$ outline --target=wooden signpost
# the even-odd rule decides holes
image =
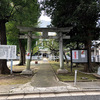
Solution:
[[[16,59],[16,45],[0,45],[0,59],[4,59],[11,60],[11,75],[12,73],[12,69],[13,63],[13,59]]]

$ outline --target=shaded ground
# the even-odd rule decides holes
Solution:
[[[32,76],[29,76],[21,75],[20,72],[25,69],[25,66],[15,66],[20,62],[18,61],[14,61],[13,64],[13,69],[14,73],[12,75],[10,74],[6,75],[8,74],[3,75],[5,74],[0,74],[0,85],[13,85],[20,84],[24,84],[30,81],[31,81]],[[10,68],[10,63],[12,62],[8,61],[10,62],[7,62],[8,67]]]
[[[12,75],[0,75],[0,93],[9,93],[9,90],[19,87],[19,86],[31,81],[32,76],[25,76],[18,74],[14,74]]]
[[[42,60],[44,61],[39,61],[37,65],[33,60],[31,63],[31,69],[34,70],[35,73],[34,76],[27,76],[18,74],[10,75],[4,75],[6,76],[2,75],[1,74],[0,79],[2,83],[5,82],[7,84],[5,85],[0,85],[0,93],[8,93],[6,92],[11,93],[38,93],[42,92],[40,93],[47,92],[56,92],[73,91],[78,91],[82,89],[80,88],[83,88],[82,92],[84,89],[95,88],[93,89],[97,88],[100,90],[100,86],[99,84],[100,82],[96,83],[98,82],[77,82],[76,87],[72,85],[74,84],[70,82],[66,84],[56,80],[55,78],[55,74],[51,66],[48,62],[47,59]],[[19,71],[24,69],[26,67],[22,66],[21,65],[20,69],[19,68],[17,69],[17,67],[13,67],[13,70],[18,70],[19,70]],[[68,74],[67,76],[69,77]],[[4,78],[4,81],[3,80]]]
[[[12,75],[10,74],[11,75],[6,75],[0,74],[0,93],[9,92],[10,89],[12,89],[16,88],[21,85],[31,81],[32,76],[28,76],[22,75],[19,73],[13,73]],[[13,71],[20,72],[24,69],[25,69],[25,66],[17,66],[15,65],[19,63],[19,61],[14,61],[13,63],[14,67],[13,65]],[[8,60],[7,64],[10,69],[11,62],[9,61]]]
[[[0,92],[4,92],[4,91],[6,92],[12,89],[15,89],[16,92],[16,89],[21,87],[22,88],[24,89],[25,87],[23,87],[25,83],[26,89],[28,87],[48,87],[59,86],[63,86],[67,85],[65,82],[65,84],[61,82],[59,82],[57,81],[54,73],[52,68],[48,62],[48,60],[44,58],[43,61],[38,61],[38,64],[35,64],[35,61],[32,61],[31,64],[31,69],[34,70],[34,74],[35,72],[34,76],[19,75],[21,74],[19,73],[13,73],[13,75],[0,75]],[[15,61],[13,64],[14,65],[13,67],[13,71],[21,71],[25,69],[25,66],[17,66],[17,67],[15,66],[18,62]],[[26,83],[30,83],[29,82],[31,83],[27,85]],[[10,62],[9,65],[10,67]]]
[[[0,75],[0,85],[11,85],[20,84],[24,84],[30,81],[32,77],[33,76],[26,76],[18,74],[14,74],[12,75]]]

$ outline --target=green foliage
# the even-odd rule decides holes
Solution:
[[[98,16],[99,10],[97,6],[97,3],[95,2],[85,3],[84,1],[80,3],[80,5],[76,8],[78,9],[74,12],[74,16],[73,20],[75,18],[77,24],[81,25],[83,27],[92,28],[96,27],[96,23],[98,19]]]
[[[57,41],[53,39],[49,39],[46,43],[44,40],[45,44],[44,42],[44,47],[49,49],[51,52],[52,53],[55,55],[58,55],[59,45]]]
[[[73,42],[77,40],[77,41],[82,42],[86,40],[87,40],[87,34],[90,32],[92,35],[91,39],[94,39],[94,36],[98,38],[99,31],[98,33],[96,26],[99,16],[99,14],[98,14],[100,10],[97,4],[97,0],[69,0],[65,1],[67,0],[46,0],[42,2],[43,6],[42,8],[44,8],[45,12],[49,15],[50,15],[52,20],[52,24],[56,27],[62,27],[73,26],[73,30],[69,33],[71,36],[71,41],[73,41]]]
[[[58,48],[58,42],[57,41],[53,39],[48,39],[50,40],[44,41],[44,46],[45,48],[49,48],[51,51],[54,50],[56,50],[54,51],[58,50],[59,46]]]
[[[72,23],[69,23],[69,21],[71,18],[72,16],[73,18],[73,13],[77,7],[78,3],[79,5],[79,0],[66,0],[68,1],[64,0],[63,1],[61,0],[56,0],[58,1],[52,0],[47,1],[49,0],[45,0],[43,4],[43,7],[47,9],[45,9],[48,15],[49,13],[51,15],[52,23],[54,26],[59,27],[67,27],[65,26]]]
[[[10,3],[9,7],[13,8],[10,10],[9,9],[9,13],[8,11],[9,15],[11,15],[9,19],[9,22],[6,23],[7,35],[7,44],[13,44],[18,46],[19,49],[18,42],[19,44],[19,36],[20,34],[19,29],[18,31],[17,26],[37,26],[38,22],[38,19],[40,15],[39,3],[38,5],[37,0],[19,0],[21,1],[15,0],[11,0],[11,2],[6,1],[8,2],[6,3]],[[24,40],[21,41],[24,47],[25,46],[27,45],[26,40]],[[34,45],[36,40],[33,40],[32,45]],[[20,33],[22,34],[27,34],[25,33]],[[34,33],[32,34],[36,34],[38,33]],[[6,17],[6,14],[5,15]]]
[[[6,20],[6,17],[10,15],[9,13],[12,9],[11,2],[11,0],[0,0],[0,20],[5,18]]]
[[[37,53],[39,49],[37,45],[36,47],[33,48],[33,54]]]
[[[11,45],[15,44],[13,45],[18,45],[18,34],[19,32],[16,28],[15,22],[11,22],[13,23],[10,22],[8,23],[6,23],[7,35],[7,41],[8,39],[7,44],[13,44]]]
[[[31,26],[37,25],[37,22],[40,15],[39,4],[38,5],[36,0],[32,1],[34,0],[25,0],[25,4],[21,7],[19,7],[20,11],[18,11],[14,14],[14,18],[16,18],[14,20],[19,24],[17,25]]]

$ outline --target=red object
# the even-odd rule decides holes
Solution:
[[[83,54],[84,54],[84,50],[80,53]]]
[[[27,57],[28,56],[31,54],[27,53]]]
[[[38,64],[38,61],[35,61],[35,64]]]
[[[74,56],[76,60],[76,52],[74,52]]]

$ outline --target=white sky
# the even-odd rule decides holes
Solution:
[[[40,23],[41,23],[41,27],[44,27],[43,23],[44,24],[46,24],[45,27],[47,26],[47,25],[46,23],[43,22],[47,21],[48,23],[48,26],[49,25],[51,21],[50,17],[46,16],[44,12],[42,10],[42,13],[39,19]],[[57,34],[54,32],[49,32],[48,35],[51,36],[55,36]]]
[[[51,22],[51,21],[50,17],[46,16],[42,10],[42,13],[39,19],[39,20],[43,20]]]

